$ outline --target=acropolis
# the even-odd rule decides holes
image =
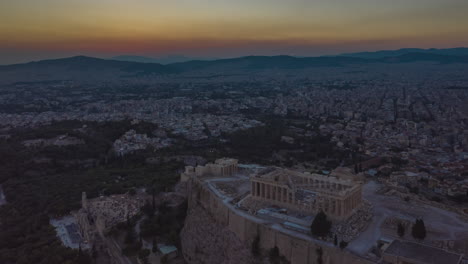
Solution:
[[[349,240],[356,236],[362,226],[365,203],[361,196],[362,184],[359,178],[346,168],[339,168],[323,175],[271,166],[264,166],[253,164],[239,164],[238,160],[230,158],[221,158],[205,165],[187,166],[181,176],[181,181],[187,185],[189,208],[194,208],[199,206],[205,210],[220,224],[225,226],[247,245],[251,244],[255,237],[259,236],[259,247],[263,249],[270,249],[277,246],[284,256],[292,263],[315,263],[317,247],[323,244],[332,245],[329,240],[319,240],[311,235],[311,223],[318,212],[323,211],[338,229],[333,229],[340,239],[345,239]],[[360,258],[344,252],[335,252],[336,248],[327,247],[328,263],[339,263],[346,259],[347,263],[362,263]],[[190,247],[189,243],[185,244],[185,248]]]
[[[268,167],[258,171],[249,173],[250,191],[250,197],[257,200],[266,202],[271,205],[294,210],[309,214],[315,214],[322,210],[333,220],[341,221],[346,219],[353,214],[356,209],[360,207],[362,199],[361,194],[361,183],[348,179],[343,179],[333,175],[329,176],[295,171],[288,169],[273,167]],[[209,163],[205,166],[196,166],[198,167],[187,166],[185,171],[181,176],[181,181],[186,181],[193,177],[229,177],[239,172],[238,163],[237,159],[223,158],[217,160],[213,163]]]

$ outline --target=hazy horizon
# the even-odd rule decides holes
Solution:
[[[317,55],[305,55],[283,54],[242,54],[231,56],[226,55],[226,56],[211,57],[203,56],[192,56],[184,54],[167,54],[157,55],[123,54],[117,53],[113,55],[104,56],[98,53],[59,53],[51,55],[45,54],[39,54],[30,56],[20,60],[19,57],[15,57],[11,62],[4,62],[0,60],[0,65],[6,65],[19,64],[37,61],[46,60],[61,59],[81,56],[112,60],[120,56],[133,56],[156,60],[174,57],[184,57],[189,60],[212,60],[236,58],[251,56],[282,56],[305,57],[335,56],[351,53],[359,53],[387,51],[394,51],[408,49],[422,49],[426,50],[435,49],[453,49],[464,48],[468,49],[468,47],[458,47],[436,48],[402,47],[404,48],[389,49],[365,50],[358,50],[346,52],[315,54]]]
[[[124,54],[152,57],[159,57],[172,54],[180,54],[191,57],[235,57],[247,55],[269,55],[316,56],[365,51],[390,50],[408,47],[429,48],[444,48],[464,46],[468,43],[468,17],[464,14],[468,7],[468,2],[460,0],[437,1],[433,0],[416,0],[409,3],[403,0],[378,2],[371,0],[353,0],[343,4],[338,1],[313,1],[295,0],[287,2],[277,0],[223,1],[214,2],[189,0],[164,2],[143,0],[132,2],[121,0],[106,0],[97,2],[88,0],[70,1],[47,0],[41,1],[21,0],[2,4],[0,11],[0,64],[9,64],[49,58],[67,57],[79,54],[107,58]]]

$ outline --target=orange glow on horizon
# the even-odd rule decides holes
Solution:
[[[86,52],[109,54],[127,53],[142,54],[158,54],[177,53],[222,56],[224,48],[226,54],[276,54],[283,52],[299,55],[315,55],[323,53],[410,47],[430,48],[464,46],[468,43],[468,17],[465,13],[468,8],[468,2],[461,0],[415,0],[410,3],[405,0],[386,1],[378,4],[373,0],[349,0],[345,4],[335,0],[304,1],[256,0],[220,1],[198,0],[175,0],[167,2],[152,0],[127,1],[123,0],[71,0],[67,1],[51,0],[19,0],[1,4],[0,13],[0,51],[35,51],[40,52],[53,51]]]

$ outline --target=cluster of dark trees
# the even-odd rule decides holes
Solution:
[[[179,234],[184,224],[187,208],[187,203],[186,201],[179,206],[175,207],[168,206],[167,203],[163,203],[156,207],[154,199],[152,203],[148,202],[142,207],[142,213],[124,223],[120,224],[111,232],[118,235],[121,231],[125,233],[124,242],[125,245],[122,251],[123,254],[127,256],[136,256],[140,259],[142,263],[148,263],[148,258],[151,252],[157,253],[157,244],[160,238],[165,243],[173,244],[180,248],[180,238]],[[147,249],[142,248],[143,239],[150,239],[153,243],[153,247],[151,251]],[[135,227],[137,222],[140,222],[140,233],[136,234]]]
[[[279,248],[276,245],[275,247],[271,248],[268,253],[269,253],[268,255],[270,263],[275,264],[286,263],[284,264],[289,263],[284,256],[280,254]]]
[[[331,168],[339,165],[340,161],[349,157],[348,151],[337,148],[331,141],[331,137],[318,135],[310,137],[306,137],[296,133],[290,129],[291,124],[287,119],[261,116],[263,117],[255,117],[263,121],[265,126],[256,127],[246,130],[236,132],[229,135],[225,135],[228,141],[227,144],[222,146],[222,154],[237,158],[245,162],[249,162],[261,164],[269,164],[281,166],[290,167],[299,162],[327,160],[323,165]],[[287,143],[281,140],[282,136],[291,136],[296,139],[294,143]],[[281,151],[284,161],[279,161],[272,155]]]
[[[141,237],[148,238],[163,237],[166,242],[180,247],[179,233],[183,227],[187,209],[187,202],[185,202],[177,207],[169,207],[167,203],[163,203],[156,208],[152,205],[148,203],[144,206],[143,210],[145,217],[142,222],[141,227]]]
[[[317,237],[325,237],[329,235],[331,230],[332,224],[332,223],[328,218],[326,214],[322,211],[320,211],[315,217],[311,225],[311,234]],[[334,246],[338,246],[342,249],[346,248],[348,244],[349,243],[343,240],[339,242],[338,243],[338,238],[335,233],[334,238]]]
[[[419,240],[423,240],[426,236],[426,228],[423,220],[421,219],[416,219],[415,223],[412,226],[411,233],[414,238]],[[400,238],[402,238],[405,236],[406,230],[405,226],[400,222],[397,226],[397,233]]]
[[[157,186],[157,191],[164,190],[178,182],[178,171],[183,167],[178,161],[151,165],[144,163],[149,154],[154,155],[154,153],[136,153],[123,159],[115,156],[110,152],[113,141],[131,128],[136,128],[139,133],[149,132],[154,128],[145,124],[134,127],[128,121],[101,123],[85,123],[74,121],[65,121],[33,129],[13,131],[11,138],[0,143],[0,182],[4,190],[8,203],[0,208],[0,263],[5,264],[22,263],[55,264],[92,263],[84,252],[63,247],[48,219],[60,216],[80,207],[81,192],[85,190],[90,198],[103,194],[112,194],[132,192],[138,187]],[[27,148],[21,144],[22,140],[37,138],[50,138],[65,134],[83,139],[84,144],[64,147],[45,147]],[[95,159],[91,169],[81,166],[79,162],[68,162],[86,160]],[[88,127],[83,128],[84,123]]]

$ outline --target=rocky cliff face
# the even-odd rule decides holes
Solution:
[[[197,205],[189,209],[184,228],[181,233],[182,248],[185,260],[190,264],[196,264],[200,263],[211,264],[232,264],[257,263],[251,252],[250,245],[246,245],[231,231],[227,227],[215,222],[213,218],[201,207]]]

